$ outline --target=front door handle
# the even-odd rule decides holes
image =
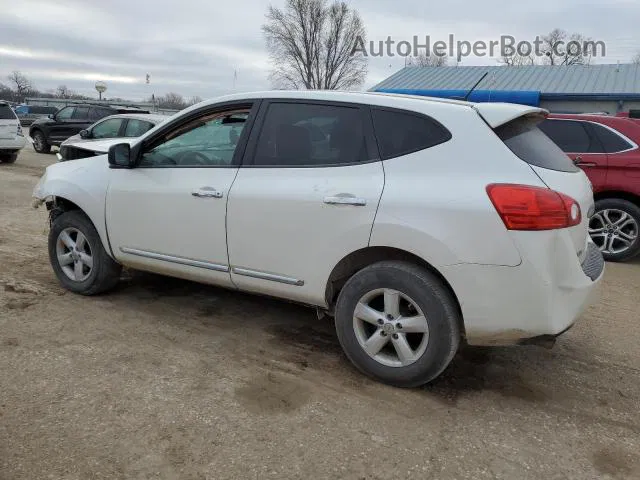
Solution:
[[[198,190],[190,192],[192,196],[200,198],[216,198],[218,199],[223,197],[223,193],[219,191],[212,187],[202,187]]]
[[[583,160],[582,156],[577,155],[573,161],[573,162],[576,166],[583,167],[594,167],[598,165],[594,162],[583,162]]]
[[[342,194],[344,195],[330,196],[324,197],[324,203],[331,205],[343,205],[362,206],[366,206],[366,199],[362,198],[356,197],[352,195]]]

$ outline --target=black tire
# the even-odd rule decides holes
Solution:
[[[18,157],[18,153],[16,152],[12,152],[14,153],[8,153],[0,154],[0,162],[2,163],[6,163],[10,164],[15,162],[16,161]]]
[[[39,130],[37,130],[32,134],[34,150],[39,153],[50,153],[51,149],[51,145],[47,141],[45,135]]]
[[[630,216],[635,222],[635,226],[629,221],[624,230],[627,234],[631,232],[635,233],[635,241],[623,251],[614,253],[603,251],[603,256],[606,261],[617,262],[622,262],[630,260],[640,253],[640,234],[639,230],[640,224],[640,207],[633,203],[624,199],[612,198],[598,200],[595,204],[595,209],[596,215],[590,219],[590,225],[591,228],[600,226],[602,217],[597,216],[605,211],[610,210],[617,212],[623,212]],[[591,235],[594,241],[600,248],[603,242],[608,240],[601,236]],[[616,218],[616,213],[614,213],[609,216],[614,222]],[[614,244],[614,248],[620,246]]]
[[[384,261],[369,266],[354,274],[347,282],[339,294],[335,311],[335,321],[338,338],[345,353],[352,363],[365,374],[387,384],[400,387],[415,387],[428,383],[440,375],[452,360],[459,346],[461,334],[460,329],[461,318],[455,299],[439,278],[427,270],[408,262],[392,261]],[[391,289],[409,297],[415,302],[427,320],[429,334],[426,343],[426,350],[412,363],[405,366],[388,366],[371,357],[360,344],[354,323],[354,314],[357,303],[366,295],[379,289]],[[375,330],[384,336],[381,330]]]
[[[49,233],[48,246],[50,262],[59,281],[67,290],[84,295],[93,295],[105,292],[113,288],[118,283],[122,267],[107,254],[98,233],[89,218],[82,212],[78,210],[73,210],[62,213],[54,219]],[[57,254],[58,243],[60,234],[67,229],[75,229],[83,234],[88,245],[88,252],[93,260],[93,266],[89,271],[86,279],[77,281],[69,277],[64,271]]]

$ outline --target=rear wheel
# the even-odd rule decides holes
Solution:
[[[589,232],[592,239],[602,252],[606,261],[620,262],[628,260],[636,256],[640,251],[640,237],[639,233],[640,219],[640,208],[633,203],[626,200],[610,198],[597,201],[595,207],[595,213],[589,221]]]
[[[33,135],[33,145],[36,152],[41,153],[50,153],[51,149],[51,145],[49,145],[44,135],[40,130],[36,130]]]
[[[50,231],[48,242],[50,262],[59,281],[68,290],[85,295],[92,295],[104,292],[114,287],[119,281],[121,270],[121,266],[110,257],[105,250],[98,233],[88,217],[78,210],[71,210],[63,213],[55,218]]]
[[[347,356],[357,368],[366,374],[388,384],[403,387],[415,387],[429,382],[441,374],[455,355],[460,341],[460,315],[452,295],[437,277],[427,270],[410,263],[393,261],[377,263],[363,269],[350,278],[341,291],[336,305],[335,318],[338,338]]]

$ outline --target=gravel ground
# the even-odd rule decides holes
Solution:
[[[30,208],[30,193],[44,167],[56,158],[24,150],[15,165],[0,165],[0,479],[260,479],[264,478],[363,479],[640,479],[640,315],[638,295],[640,263],[608,264],[600,299],[550,351],[538,347],[467,348],[460,352],[442,378],[421,390],[399,390],[376,383],[358,374],[342,355],[330,321],[316,319],[313,310],[277,301],[142,273],[128,274],[114,293],[89,299],[64,292],[53,276],[46,253],[47,212]]]

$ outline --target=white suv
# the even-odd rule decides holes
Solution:
[[[19,151],[25,146],[26,142],[22,128],[16,114],[8,103],[0,101],[0,163],[14,163],[17,159]]]
[[[382,94],[310,91],[296,92],[281,91],[230,96],[192,106],[134,142],[111,146],[107,156],[50,165],[35,189],[35,205],[46,202],[52,222],[49,240],[50,264],[66,289],[87,295],[103,292],[117,284],[122,266],[278,297],[314,306],[334,317],[339,340],[348,358],[364,373],[395,386],[416,386],[433,380],[447,367],[462,340],[475,345],[509,345],[551,339],[568,329],[583,310],[603,273],[604,260],[587,233],[588,218],[594,204],[589,180],[536,126],[547,114],[542,109],[506,104],[478,104]]]

